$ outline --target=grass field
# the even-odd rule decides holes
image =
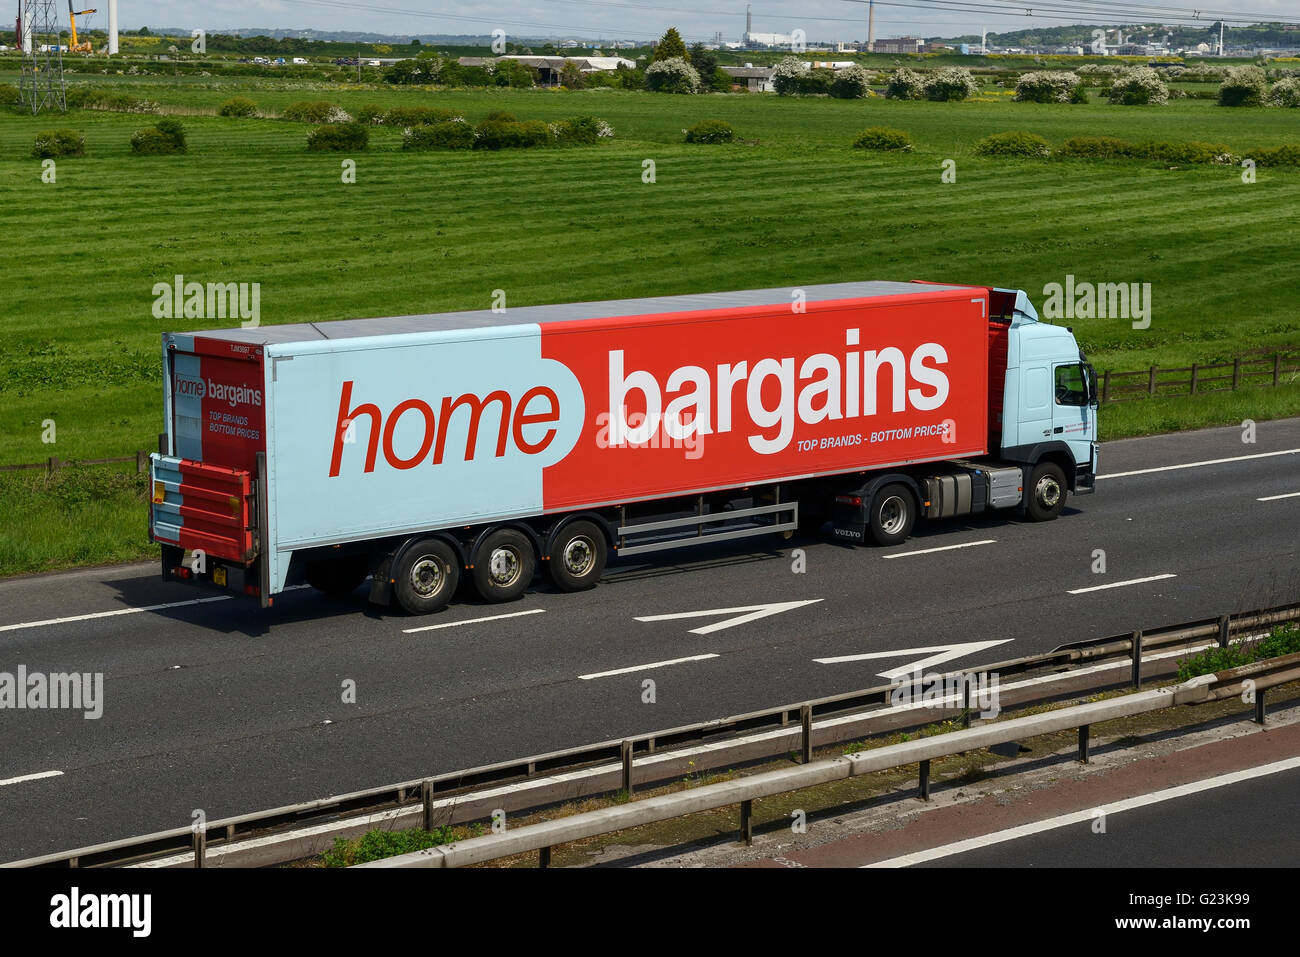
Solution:
[[[1300,320],[1294,307],[1300,170],[1262,169],[1251,186],[1232,168],[1165,169],[1142,163],[981,159],[970,152],[979,137],[1004,130],[1033,129],[1055,144],[1074,134],[1221,142],[1236,151],[1300,141],[1294,110],[1224,110],[1207,101],[1178,101],[1158,108],[791,99],[762,96],[673,97],[629,92],[345,90],[271,81],[157,83],[129,87],[187,116],[188,156],[135,158],[128,150],[130,133],[151,123],[147,116],[81,111],[37,118],[0,112],[0,195],[7,241],[0,323],[0,464],[118,455],[153,446],[161,426],[159,333],[212,326],[209,321],[154,319],[152,287],[179,274],[201,281],[260,282],[263,324],[489,307],[493,289],[505,289],[509,305],[870,279],[930,279],[1025,288],[1040,305],[1044,284],[1065,280],[1152,283],[1151,328],[1136,331],[1126,319],[1076,320],[1072,324],[1099,370],[1181,365],[1300,346]],[[341,155],[307,153],[303,123],[200,115],[237,92],[274,111],[298,99],[329,99],[344,106],[429,104],[456,108],[472,121],[501,108],[528,120],[595,114],[614,125],[616,138],[600,146],[500,153],[402,153],[398,130],[376,129],[369,152],[357,155],[356,184],[341,183]],[[1267,409],[1254,417],[1300,412],[1300,386],[1235,396],[1139,403],[1102,414],[1109,435],[1237,419],[1241,407]],[[58,161],[55,184],[41,183],[41,163],[27,156],[36,130],[66,126],[85,132],[88,156]],[[856,129],[889,125],[913,134],[915,153],[886,156],[848,148]],[[686,146],[680,130],[711,116],[727,119],[748,142],[744,145]],[[42,564],[23,547],[24,561],[0,560],[0,575]],[[18,537],[21,523],[7,506],[0,535]],[[939,182],[944,159],[957,161],[957,183]],[[656,183],[641,182],[645,159],[656,161]],[[57,424],[56,444],[40,441],[48,418]]]

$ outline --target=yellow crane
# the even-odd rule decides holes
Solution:
[[[68,52],[79,53],[92,53],[92,42],[88,39],[83,43],[78,43],[77,31],[75,17],[97,13],[97,9],[90,9],[79,11],[73,11],[73,0],[68,0],[69,9],[71,41]]]

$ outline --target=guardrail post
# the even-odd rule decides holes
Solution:
[[[802,704],[800,710],[802,733],[802,763],[806,764],[811,763],[812,757],[812,710],[810,704]]]
[[[927,759],[920,762],[919,779],[920,798],[925,801],[929,801],[930,791],[930,761]]]
[[[194,867],[197,869],[206,868],[206,863],[205,859],[206,853],[206,828],[199,828],[193,832],[193,839]]]
[[[1240,382],[1240,357],[1235,357],[1233,364],[1233,371],[1232,388],[1234,392],[1239,388]]]
[[[433,803],[434,783],[432,778],[426,778],[421,783],[421,793],[423,809],[423,829],[427,832],[434,831],[433,812]]]
[[[1135,689],[1140,689],[1141,683],[1142,642],[1143,634],[1141,629],[1132,633],[1132,684]]]
[[[971,688],[973,676],[969,674],[963,674],[963,727],[968,728],[971,726]]]
[[[547,846],[539,849],[538,865],[539,869],[545,869],[550,867],[551,863],[551,847]]]
[[[622,780],[623,789],[630,799],[633,792],[632,776],[633,760],[633,742],[625,739],[621,744]]]
[[[1078,758],[1079,762],[1085,764],[1089,763],[1089,725],[1081,725],[1078,729]]]
[[[746,800],[741,802],[740,807],[740,833],[741,841],[747,846],[752,846],[752,800]]]
[[[1227,648],[1230,642],[1230,615],[1222,615],[1219,619],[1219,627],[1218,644],[1220,648]]]
[[[1255,711],[1254,720],[1256,724],[1263,725],[1266,723],[1266,716],[1265,701],[1266,689],[1257,689],[1255,693]]]

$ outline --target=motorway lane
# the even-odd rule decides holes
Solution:
[[[0,786],[0,861],[187,823],[196,806],[215,817],[868,686],[880,672],[919,656],[824,665],[812,659],[971,641],[1005,641],[949,668],[1051,649],[1064,642],[1284,601],[1300,593],[1300,497],[1260,503],[1255,499],[1300,490],[1300,455],[1275,456],[1106,481],[1050,526],[991,519],[933,524],[896,549],[849,548],[819,541],[736,543],[613,566],[599,589],[578,595],[556,595],[542,586],[508,607],[463,603],[424,620],[367,608],[362,599],[330,604],[306,589],[286,595],[267,613],[235,599],[41,627],[0,630],[0,670],[105,672],[105,717],[91,722],[67,711],[1,711],[0,780],[55,769],[63,776]],[[153,566],[132,566],[0,583],[0,625],[195,598],[192,590],[158,581]],[[1103,449],[1105,473],[1300,448],[1300,420],[1259,424],[1257,443],[1245,446],[1235,428],[1112,443]],[[718,619],[637,623],[640,616],[802,599],[816,604],[701,637],[689,630]],[[579,675],[711,652],[720,657],[584,682]],[[541,608],[541,613],[407,635],[402,629]],[[1078,595],[1067,590],[1167,573],[1176,578]],[[994,543],[891,560],[887,555],[985,540]],[[341,703],[341,682],[356,680],[358,704]],[[792,547],[804,549],[807,572],[792,571]],[[656,703],[641,702],[644,679],[656,681]],[[1091,572],[1097,548],[1106,550],[1106,575]]]

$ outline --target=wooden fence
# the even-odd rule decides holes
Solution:
[[[0,465],[0,471],[9,471],[43,469],[52,474],[61,468],[94,465],[134,462],[136,466],[136,474],[143,474],[148,471],[149,463],[149,452],[141,450],[132,455],[126,456],[72,461],[59,459],[53,455],[44,462],[27,464],[7,465]]]
[[[1237,357],[1230,362],[1210,364],[1195,363],[1188,367],[1164,368],[1153,366],[1144,371],[1121,372],[1104,371],[1101,376],[1100,399],[1103,404],[1162,396],[1193,395],[1237,390],[1242,387],[1275,386],[1295,380],[1300,374],[1300,353],[1278,353],[1270,357],[1256,358]]]

